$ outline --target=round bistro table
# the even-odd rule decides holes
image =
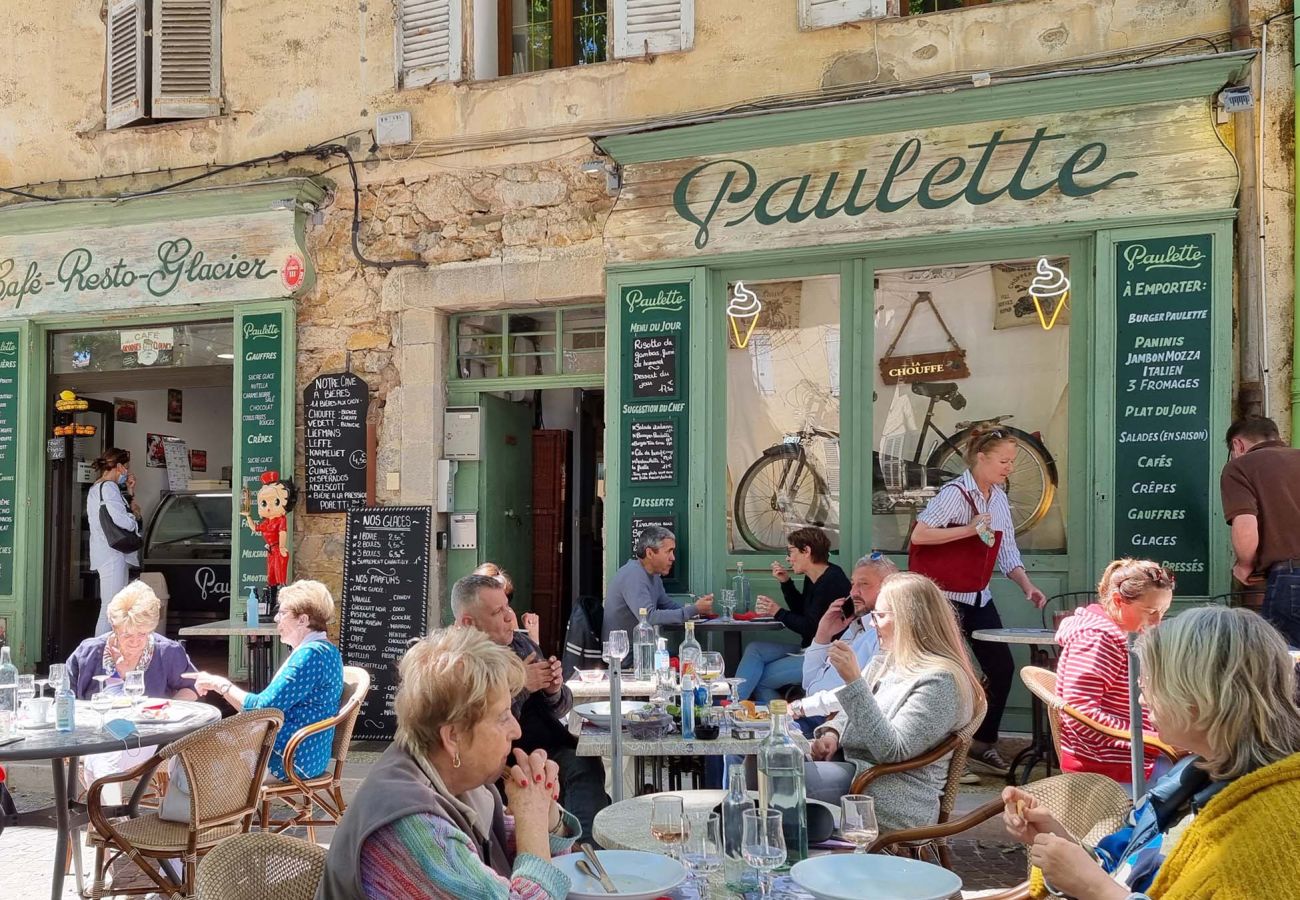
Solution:
[[[1007,780],[1008,785],[1024,784],[1028,782],[1033,769],[1039,761],[1045,762],[1049,777],[1057,762],[1045,705],[1031,692],[1032,726],[1032,737],[1030,745],[1019,753],[1012,761],[1008,769]],[[974,630],[972,639],[988,642],[1026,645],[1030,647],[1032,664],[1051,669],[1052,657],[1043,647],[1053,645],[1055,641],[1055,630],[1040,628],[1004,628]],[[1017,780],[1015,772],[1023,767],[1023,777]]]
[[[48,760],[52,768],[54,799],[52,806],[26,811],[5,811],[0,814],[0,832],[6,827],[53,827],[56,831],[51,897],[55,900],[61,899],[69,839],[89,822],[85,804],[69,799],[76,796],[77,758],[123,749],[125,743],[100,730],[98,714],[84,700],[76,703],[77,729],[64,734],[51,727],[40,729],[20,729],[23,740],[0,747],[0,762]],[[184,713],[184,718],[166,722],[137,722],[139,747],[161,747],[220,719],[220,710],[205,703],[172,700],[169,708]],[[114,814],[133,814],[149,780],[142,779],[127,805]],[[138,746],[133,735],[125,744],[131,748]],[[80,875],[80,850],[74,857]]]

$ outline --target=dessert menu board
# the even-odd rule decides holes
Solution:
[[[371,674],[372,686],[360,712],[354,740],[389,740],[394,736],[396,724],[393,703],[397,686],[397,665],[411,639],[422,637],[427,631],[427,610],[430,566],[432,507],[366,507],[347,511],[340,630],[340,648],[345,664],[363,667]]]
[[[17,442],[17,425],[19,418],[19,360],[20,332],[3,330],[0,334],[0,595],[13,594],[14,572],[14,523],[16,502]]]
[[[1116,245],[1116,510],[1114,552],[1117,557],[1129,556],[1157,560],[1176,576],[1179,596],[1206,596],[1209,592],[1209,558],[1211,461],[1210,372],[1213,235],[1200,235],[1121,242]]]
[[[239,510],[242,498],[241,489],[249,491],[252,510],[256,521],[256,495],[262,485],[260,475],[267,470],[277,471],[283,477],[291,476],[292,460],[285,457],[282,436],[284,411],[282,399],[283,385],[281,374],[285,361],[285,315],[277,312],[244,316],[237,321],[236,350],[239,369],[239,437],[235,451],[235,490],[233,500]],[[232,587],[232,596],[246,597],[250,586],[260,589],[266,585],[266,545],[262,536],[251,531],[241,517],[238,522],[233,554],[238,573],[238,584]]]
[[[637,533],[648,524],[666,524],[677,536],[677,563],[665,582],[667,591],[685,592],[686,552],[689,543],[684,533],[688,515],[687,480],[683,462],[688,456],[688,359],[691,282],[624,285],[619,292],[619,344],[622,358],[631,362],[623,367],[619,423],[622,448],[620,486],[620,545],[632,548]]]
[[[306,479],[305,490],[306,510],[308,514],[338,512],[365,505],[368,462],[367,451],[367,419],[369,404],[369,386],[363,379],[349,372],[317,376],[304,390],[304,442]]]

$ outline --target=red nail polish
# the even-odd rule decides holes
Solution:
[[[551,789],[553,788],[553,784],[549,782],[545,785],[547,789]]]
[[[535,781],[539,783],[543,780],[541,775],[535,775]]]
[[[526,780],[521,779],[519,783],[520,787],[525,788],[529,785],[528,784]]]

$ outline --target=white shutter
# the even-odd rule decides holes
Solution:
[[[459,81],[461,76],[462,54],[462,0],[398,0],[399,21],[397,31],[399,70],[399,86],[405,88],[417,87],[436,81]]]
[[[221,0],[153,0],[152,33],[152,116],[159,119],[211,117],[221,114]]]
[[[692,47],[694,32],[694,0],[614,0],[614,57],[619,58],[635,58],[652,54],[688,50]]]
[[[106,61],[105,94],[106,128],[113,129],[126,125],[145,117],[144,100],[146,91],[145,0],[116,0],[109,6],[106,29]]]
[[[849,22],[887,16],[887,0],[798,0],[799,27],[803,29],[812,29],[833,26]]]

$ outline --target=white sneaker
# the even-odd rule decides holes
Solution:
[[[959,778],[959,783],[965,785],[976,785],[981,783],[981,777],[967,768]]]

